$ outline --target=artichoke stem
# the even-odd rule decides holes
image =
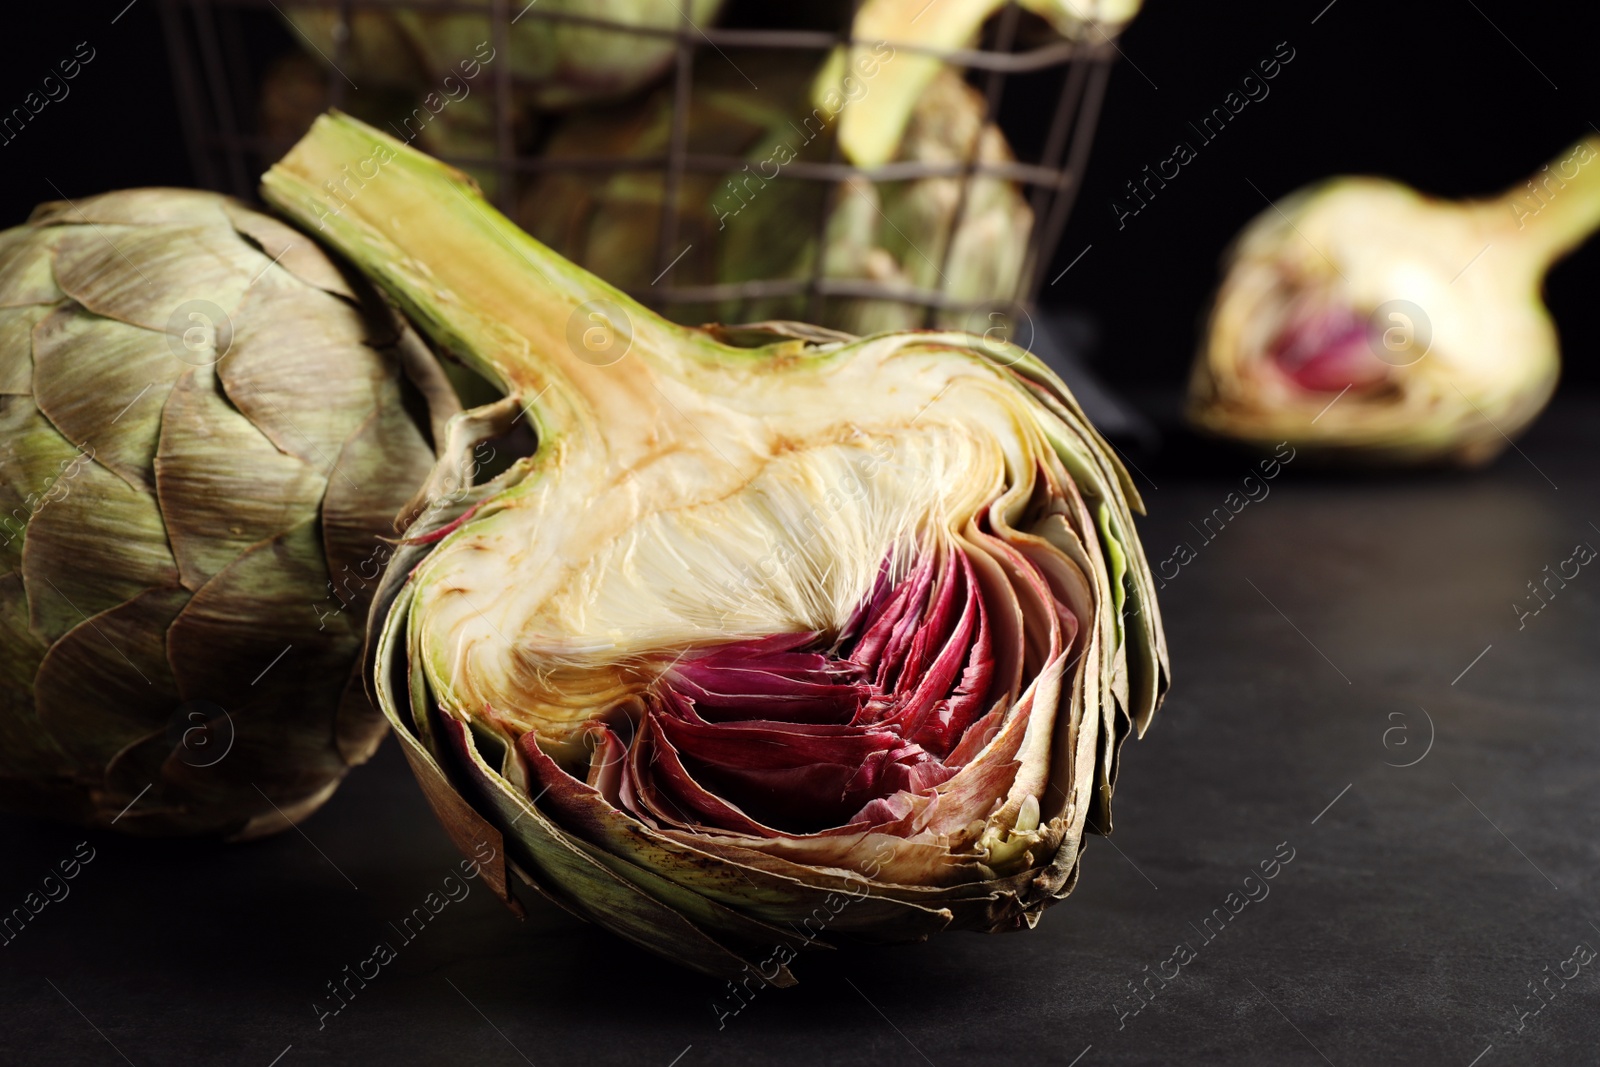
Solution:
[[[1600,137],[1591,136],[1572,145],[1528,178],[1486,205],[1500,230],[1509,232],[1505,242],[1522,251],[1537,277],[1541,277],[1551,264],[1581,244],[1600,224]]]
[[[684,354],[716,345],[703,334],[676,326],[541,245],[487,203],[470,177],[339,111],[328,113],[262,180],[265,199],[376,279],[432,340],[521,400],[543,439],[580,434],[610,451],[627,450],[630,432],[640,450],[651,447],[646,439],[662,422],[662,378],[682,376]]]

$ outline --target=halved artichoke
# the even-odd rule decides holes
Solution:
[[[150,188],[40,206],[27,224],[0,234],[0,674],[0,805],[140,834],[215,834],[245,838],[285,828],[327,800],[348,768],[370,756],[385,726],[362,692],[358,664],[364,613],[388,550],[380,540],[434,463],[426,401],[440,423],[457,408],[428,351],[363,284],[349,282],[307,237],[234,201],[211,193]]]
[[[429,492],[439,492],[389,566],[371,617],[372,684],[437,812],[465,851],[509,857],[509,869],[565,908],[690,967],[721,976],[760,966],[763,979],[786,985],[796,951],[850,937],[915,940],[947,927],[997,931],[1030,926],[1075,884],[1086,827],[1107,831],[1118,749],[1127,732],[1146,728],[1167,686],[1167,661],[1152,579],[1132,524],[1137,492],[1059,380],[1028,352],[963,333],[888,334],[861,340],[786,323],[727,333],[765,343],[744,349],[662,319],[544,248],[494,212],[460,174],[345,116],[328,116],[263,180],[266,198],[303,222],[327,217],[325,178],[365,159],[381,159],[383,172],[327,221],[326,239],[355,259],[432,337],[505,388],[505,400],[458,418]],[[475,437],[526,417],[538,427],[538,451],[486,485],[461,489],[460,453]],[[485,872],[505,892],[508,867]]]
[[[1330,458],[1363,462],[1483,464],[1499,454],[1545,408],[1559,377],[1559,341],[1539,291],[1547,269],[1600,224],[1600,137],[1579,142],[1526,182],[1491,200],[1454,202],[1427,197],[1397,182],[1373,178],[1336,178],[1296,193],[1264,211],[1245,228],[1231,250],[1190,386],[1189,418],[1204,430],[1266,448],[1284,441]]]

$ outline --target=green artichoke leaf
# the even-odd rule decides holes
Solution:
[[[20,565],[30,522],[37,513],[50,505],[64,492],[71,492],[73,477],[89,460],[66,440],[24,395],[0,395],[0,568],[9,572]]]
[[[265,277],[251,288],[240,311],[243,322],[235,331],[232,348],[217,366],[219,378],[230,402],[281,451],[329,478],[343,477],[334,465],[343,446],[359,429],[377,403],[385,387],[397,381],[397,370],[363,342],[364,324],[361,314],[345,301],[304,287],[272,284]],[[305,385],[309,380],[318,382],[318,418],[307,418]],[[325,375],[321,369],[333,363],[342,367],[340,376]]]
[[[359,299],[338,266],[324,255],[310,237],[270,216],[246,208],[232,201],[225,201],[222,206],[224,213],[237,232],[248,238],[261,252],[266,259],[263,270],[283,270],[308,285],[355,303]]]
[[[135,598],[148,589],[178,587],[180,578],[157,501],[95,462],[81,462],[70,478],[58,478],[53,488],[60,494],[36,513],[30,523],[23,548],[22,572],[31,608],[31,627],[41,638],[54,642],[87,618]]]
[[[65,234],[71,234],[76,227],[90,227],[87,231],[77,230],[76,235],[93,235],[97,227],[111,236],[106,227],[129,227],[152,230],[147,236],[157,245],[162,244],[161,234],[176,230],[205,229],[224,237],[231,226],[226,207],[228,202],[222,197],[196,198],[180,190],[161,188],[142,188],[40,204],[29,216],[30,227],[46,227],[46,235],[58,227],[67,228]],[[224,244],[206,245],[208,251],[232,258]],[[108,247],[117,243],[107,240]]]
[[[53,233],[48,231],[41,237],[24,228],[17,228],[0,233],[0,308],[15,308],[36,305],[52,305],[60,301],[64,295],[57,283],[52,265],[57,243],[71,231],[59,230]]]
[[[405,408],[398,381],[389,381],[380,388],[377,408],[358,431],[351,435],[336,460],[323,502],[322,527],[325,554],[335,596],[360,622],[384,568],[394,553],[392,544],[374,541],[371,531],[393,523],[417,488],[425,483],[431,471],[430,451],[421,431]]]
[[[33,400],[61,434],[136,491],[147,491],[155,485],[154,460],[161,433],[163,396],[190,367],[186,362],[175,357],[169,335],[149,329],[128,329],[124,324],[87,313],[75,303],[66,303],[40,322],[33,333]],[[99,386],[91,391],[81,388],[84,375],[92,376]]]
[[[25,626],[28,614],[24,588],[19,574],[12,571],[0,574],[0,780],[24,779],[31,773],[50,779],[66,779],[72,772],[73,762],[41,720],[32,697],[34,678],[49,648]],[[9,795],[10,789],[0,784],[0,796]]]
[[[189,368],[170,390],[160,421],[161,437],[155,460],[157,498],[183,586],[197,590],[251,547],[301,526],[323,497],[329,478],[301,457],[277,450],[259,427],[227,401],[212,367]]]
[[[55,277],[64,293],[93,313],[134,326],[169,333],[181,340],[197,323],[189,316],[174,317],[174,312],[190,301],[203,301],[231,320],[255,272],[266,265],[259,252],[239,239],[218,210],[216,226],[173,228],[106,225],[76,230],[61,238],[54,262]],[[204,322],[206,329],[220,327],[220,322]],[[207,358],[196,354],[189,361]]]
[[[343,696],[344,675],[359,650],[358,621],[345,619],[319,626],[318,604],[327,601],[327,571],[316,523],[306,522],[250,548],[202,586],[166,630],[170,658],[183,700],[230,691],[238,694],[227,708],[236,739],[228,759],[230,774],[246,776],[270,794],[294,800],[317,789],[341,772],[338,749],[331,745]]]
[[[30,396],[34,389],[32,353],[34,328],[52,312],[53,305],[33,305],[13,308],[7,307],[0,308],[0,346],[9,351],[18,353],[18,358],[6,361],[0,369],[0,396]]]
[[[107,768],[130,744],[130,740],[164,734],[168,715],[182,700],[167,658],[166,630],[190,601],[187,590],[168,588],[145,591],[125,602],[88,617],[51,644],[32,684],[39,717],[46,729],[79,765]],[[132,785],[124,804],[149,780]]]

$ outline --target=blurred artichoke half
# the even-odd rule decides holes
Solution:
[[[1501,452],[1542,410],[1554,390],[1560,367],[1557,335],[1540,293],[1548,267],[1600,225],[1600,138],[1588,138],[1497,199],[1454,202],[1427,197],[1397,182],[1373,178],[1339,178],[1302,190],[1264,211],[1244,229],[1231,250],[1190,387],[1189,414],[1199,428],[1264,448],[1285,441],[1331,458],[1362,462],[1483,464]]]
[[[362,694],[358,663],[365,612],[387,551],[379,539],[433,466],[431,406],[441,429],[455,402],[424,346],[373,296],[363,298],[307,237],[230,199],[207,193],[151,188],[41,206],[27,224],[0,234],[0,672],[0,805],[139,834],[209,834],[249,837],[285,828],[326,801],[350,766],[366,760],[382,736],[384,720]]]
[[[998,931],[1030,926],[1075,884],[1086,824],[1105,831],[1120,741],[1147,726],[1167,686],[1166,654],[1151,576],[1132,524],[1137,492],[1060,381],[1027,351],[962,333],[889,334],[858,341],[787,323],[743,331],[768,343],[744,349],[663,319],[541,246],[492,210],[460,174],[345,116],[327,116],[263,181],[266,198],[304,223],[327,216],[326,177],[378,154],[385,170],[327,221],[326,238],[357,261],[433,339],[503,385],[505,400],[459,417],[429,490],[446,492],[406,533],[370,615],[373,686],[435,808],[464,850],[493,845],[514,873],[569,910],[687,966],[724,976],[758,964],[781,985],[798,950],[845,939],[916,940],[946,927]],[[460,491],[460,449],[476,435],[527,417],[538,428],[539,449],[487,484]]]

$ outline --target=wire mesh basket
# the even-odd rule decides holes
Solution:
[[[672,4],[674,25],[643,25],[511,0],[162,0],[162,13],[181,116],[196,176],[208,187],[253,201],[259,175],[292,144],[299,131],[279,120],[279,97],[295,97],[302,116],[331,106],[353,111],[395,87],[375,88],[351,66],[352,58],[383,51],[363,13],[406,11],[481,19],[488,55],[508,56],[521,20],[620,36],[664,57],[656,81],[631,95],[653,94],[661,141],[650,149],[559,148],[627,115],[628,102],[597,104],[590,112],[530,107],[513,61],[477,65],[479,126],[473,143],[424,146],[477,178],[493,202],[541,239],[663,313],[686,323],[792,317],[865,333],[845,307],[891,307],[904,326],[1009,324],[1036,299],[1079,188],[1115,51],[1112,35],[1096,24],[1075,40],[1058,37],[1016,3],[999,5],[972,48],[942,49],[891,41],[898,55],[936,58],[961,77],[981,130],[999,129],[1005,152],[979,152],[980,136],[941,158],[894,159],[876,166],[856,165],[830,136],[824,153],[790,160],[781,171],[791,195],[767,199],[765,230],[746,225],[741,238],[758,253],[785,234],[804,237],[810,258],[730,278],[715,269],[726,260],[727,212],[712,204],[715,231],[706,224],[702,195],[710,183],[722,200],[751,188],[751,148],[718,142],[728,123],[695,118],[711,82],[733,80],[729,68],[755,87],[739,58],[763,81],[784,65],[818,67],[834,50],[866,47],[851,35],[856,3],[776,5],[728,0],[713,23],[694,22],[692,0]],[[843,193],[865,191],[886,225],[906,237],[882,203],[905,189],[937,191],[942,222],[906,241],[921,259],[922,283],[834,269],[832,244],[850,227],[837,205]],[[552,187],[581,198],[629,181],[646,183],[659,204],[622,242],[631,277],[621,277],[583,247],[564,247],[539,229],[562,226],[569,204],[549,192]],[[945,281],[960,259],[975,192],[1000,187],[1012,190],[1022,240],[1013,269],[978,293],[957,291]],[[295,54],[316,62],[315,79],[283,93],[280,72]],[[333,27],[321,45],[286,16],[306,11]],[[422,82],[409,88],[416,117],[437,88]],[[403,119],[389,129],[409,141],[413,124]],[[938,119],[929,136],[943,136]]]

